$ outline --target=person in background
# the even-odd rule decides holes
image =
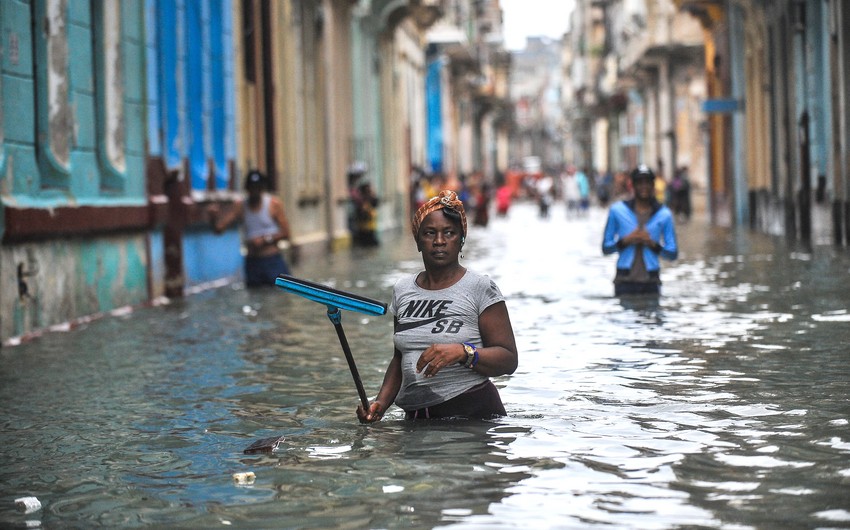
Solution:
[[[359,199],[359,185],[363,179],[367,169],[366,164],[357,160],[349,166],[346,173],[349,199],[347,213],[347,220],[349,231],[353,238],[356,231],[356,215],[357,203]]]
[[[668,203],[674,214],[688,220],[691,214],[690,185],[687,166],[681,166],[675,173],[668,187],[669,200]]]
[[[357,193],[353,196],[354,202],[354,222],[353,241],[356,246],[371,247],[378,246],[379,242],[377,238],[377,208],[379,201],[372,188],[371,183],[367,180],[362,180],[357,187]]]
[[[619,170],[614,175],[614,181],[612,189],[612,194],[610,199],[611,203],[621,200],[627,199],[633,196],[633,191],[630,176],[626,170]]]
[[[549,212],[551,205],[554,201],[554,179],[548,173],[544,173],[536,182],[535,189],[537,196],[539,211],[539,217],[545,219],[549,219]]]
[[[575,166],[569,165],[561,176],[561,183],[562,191],[566,207],[567,218],[578,217],[581,213],[581,204],[582,196],[581,187],[576,173]]]
[[[379,421],[393,403],[405,410],[406,419],[415,420],[451,417],[488,418],[507,414],[498,392],[490,377],[514,373],[518,365],[518,353],[505,299],[494,282],[486,276],[469,271],[458,262],[468,232],[464,207],[454,191],[443,190],[416,211],[412,224],[414,239],[422,256],[424,270],[400,279],[394,286],[390,309],[394,316],[394,352],[377,395],[365,411],[361,404],[355,412],[362,423]]]
[[[661,159],[659,161],[659,170],[658,174],[654,180],[654,194],[657,201],[662,204],[667,204],[667,183],[663,176]]]
[[[597,198],[601,206],[607,206],[611,198],[614,185],[614,174],[610,171],[607,170],[601,174],[597,186]]]
[[[475,204],[473,220],[473,224],[476,226],[486,227],[489,222],[489,217],[491,198],[491,185],[487,182],[482,182],[476,187],[475,194]]]
[[[498,217],[503,217],[507,215],[510,208],[513,197],[513,191],[509,185],[506,182],[499,187],[496,193],[496,208]]]
[[[591,191],[589,179],[584,171],[577,169],[576,172],[576,178],[579,188],[580,197],[579,208],[580,213],[583,215],[587,214],[590,204],[590,193]]]
[[[659,257],[671,260],[677,259],[678,250],[673,218],[670,209],[659,203],[654,194],[655,174],[644,164],[634,169],[631,174],[634,191],[633,199],[616,202],[611,206],[603,235],[602,250],[605,255],[619,253],[614,283],[616,296],[635,294],[660,294],[660,268]]]
[[[244,263],[245,282],[247,287],[274,286],[278,274],[290,274],[290,270],[282,256],[277,242],[290,239],[289,225],[281,199],[267,192],[268,186],[267,177],[258,171],[252,170],[246,176],[244,185],[248,198],[236,202],[230,210],[220,217],[216,209],[209,210],[214,231],[219,235],[236,221],[243,221],[244,243],[247,250]]]

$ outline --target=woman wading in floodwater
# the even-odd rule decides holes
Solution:
[[[394,355],[388,367],[379,393],[366,412],[360,405],[357,410],[358,419],[365,423],[378,421],[393,403],[405,410],[407,419],[420,419],[454,417],[487,418],[506,415],[498,390],[489,378],[514,373],[518,364],[517,348],[505,300],[496,284],[486,276],[472,272],[460,265],[459,260],[467,232],[466,216],[462,203],[453,191],[444,190],[420,207],[413,218],[413,233],[425,270],[398,281],[394,288],[390,309],[394,315]]]

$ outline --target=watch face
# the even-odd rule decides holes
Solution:
[[[467,344],[463,344],[464,349],[467,355],[466,361],[463,366],[470,367],[474,359],[475,353],[475,348],[472,346]]]

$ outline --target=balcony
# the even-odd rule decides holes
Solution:
[[[689,13],[698,19],[703,26],[709,29],[713,27],[715,23],[723,18],[725,0],[673,0],[677,10]]]

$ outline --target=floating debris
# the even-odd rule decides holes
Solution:
[[[15,500],[15,504],[17,509],[25,513],[32,513],[37,511],[41,509],[42,505],[40,501],[35,497],[22,497]]]
[[[255,480],[255,473],[251,472],[244,472],[240,473],[233,473],[233,479],[236,484],[253,484]]]
[[[272,452],[276,450],[281,442],[283,442],[285,438],[284,436],[275,436],[257,440],[242,452],[245,454],[254,454],[259,453]]]

